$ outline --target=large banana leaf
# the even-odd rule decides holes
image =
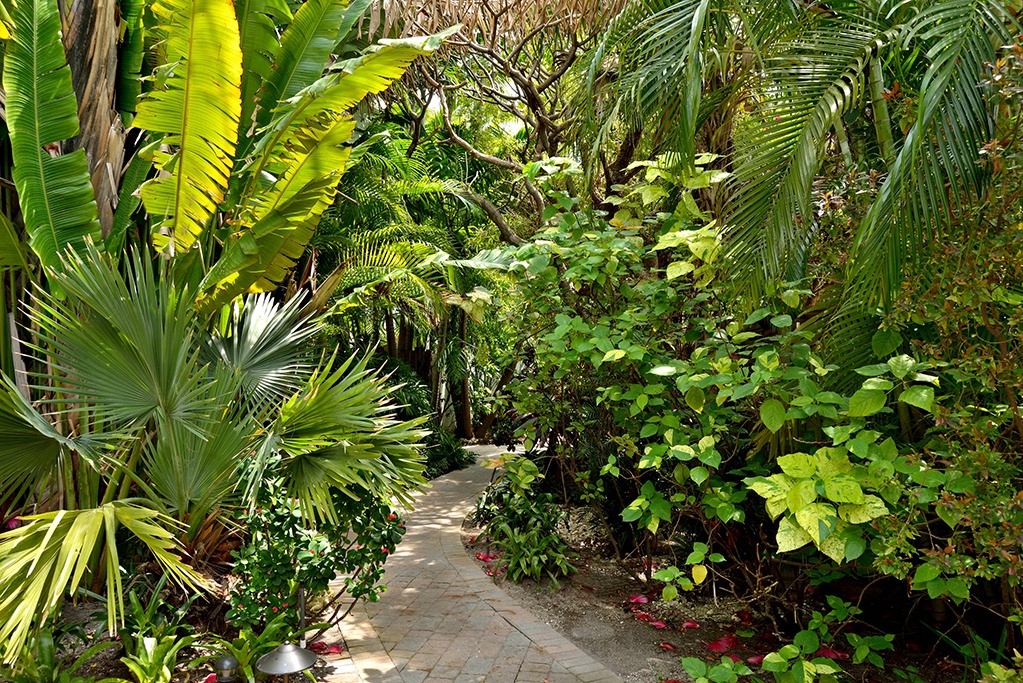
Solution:
[[[8,269],[20,269],[26,272],[30,272],[28,266],[23,244],[20,239],[16,228],[6,214],[0,213],[0,271]]]
[[[166,35],[163,45],[166,62],[158,71],[157,80],[164,87],[155,89],[138,105],[135,125],[150,132],[166,134],[160,144],[172,151],[153,151],[154,159],[163,173],[143,186],[140,193],[146,209],[154,221],[154,242],[158,248],[172,252],[189,248],[203,232],[207,223],[223,198],[233,163],[241,113],[241,91],[242,59],[237,18],[231,0],[158,0],[153,9]]]
[[[32,627],[53,615],[65,597],[74,595],[88,570],[91,556],[101,548],[105,551],[108,629],[113,633],[123,614],[121,571],[115,535],[121,525],[142,542],[168,574],[181,584],[193,588],[203,585],[203,579],[181,562],[177,548],[175,522],[157,512],[121,501],[91,509],[59,511],[23,517],[24,526],[0,534],[0,642],[4,642],[2,660],[10,663],[17,657]]]
[[[220,258],[210,269],[200,285],[196,305],[199,310],[208,311],[230,302],[247,291],[269,291],[282,281],[304,250],[315,231],[319,218],[332,201],[336,193],[338,177],[332,174],[311,182],[287,202],[271,210],[256,222],[230,237]]]
[[[246,291],[266,291],[279,283],[301,255],[312,236],[320,217],[333,200],[337,182],[351,151],[350,147],[341,145],[349,140],[353,127],[352,120],[342,115],[369,94],[381,92],[402,75],[414,59],[438,48],[445,34],[407,41],[395,41],[376,48],[366,56],[350,62],[336,72],[317,81],[284,104],[274,124],[258,140],[255,160],[246,167],[244,176],[246,188],[239,201],[239,222],[244,226],[229,239],[222,256],[210,270],[200,286],[199,308],[207,310],[228,302]],[[273,180],[269,187],[261,182],[268,174]]]
[[[243,73],[241,90],[242,100],[240,141],[238,153],[241,157],[248,140],[255,129],[253,117],[257,101],[257,93],[270,74],[280,46],[274,21],[275,17],[290,20],[291,14],[284,0],[236,0],[235,5],[239,28],[240,44],[243,56]]]
[[[243,194],[243,201],[257,194],[262,173],[278,159],[282,143],[302,128],[312,126],[323,114],[347,112],[368,95],[382,92],[403,75],[405,71],[418,56],[429,54],[439,48],[443,40],[452,33],[453,29],[433,36],[397,41],[382,41],[381,45],[373,46],[367,55],[335,66],[330,74],[319,79],[298,93],[290,101],[280,104],[272,121],[256,143],[253,153],[253,160],[246,168],[246,190]]]
[[[101,231],[85,153],[81,149],[69,154],[59,155],[59,143],[78,135],[77,104],[61,39],[59,14],[56,0],[22,0],[13,7],[14,32],[4,54],[3,85],[6,92],[6,114],[14,162],[13,174],[30,244],[44,266],[59,267],[61,256],[67,248],[80,249],[88,237],[99,240]]]
[[[309,0],[300,6],[291,23],[283,33],[271,71],[267,74],[258,97],[258,107],[255,112],[256,130],[264,127],[271,119],[274,111],[278,106],[321,77],[330,60],[331,52],[336,43],[338,28],[344,18],[347,3],[343,0]],[[245,157],[255,136],[244,136],[240,142],[238,157]]]

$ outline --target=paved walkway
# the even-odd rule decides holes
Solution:
[[[355,669],[362,683],[562,683],[620,683],[622,679],[523,608],[491,580],[465,552],[460,539],[460,526],[489,480],[492,471],[477,465],[434,480],[432,488],[417,500],[417,508],[408,521],[406,535],[386,565],[384,581],[388,588],[378,603],[363,603],[340,625]],[[504,452],[494,447],[472,447],[483,458]]]

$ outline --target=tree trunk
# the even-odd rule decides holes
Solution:
[[[395,335],[393,316],[390,310],[386,310],[385,315],[386,345],[387,355],[393,358],[396,357],[397,349]]]
[[[873,59],[870,68],[869,82],[871,94],[871,104],[875,128],[881,155],[888,169],[893,165],[895,158],[894,144],[887,102],[884,96],[884,84],[882,66],[879,56]]]
[[[466,368],[463,378],[457,383],[458,387],[450,387],[453,393],[457,392],[455,398],[457,432],[460,437],[466,439],[472,439],[474,434],[470,398],[470,385],[468,368]],[[460,348],[465,348],[467,315],[463,309],[459,309],[458,330],[458,339]]]
[[[849,143],[848,137],[845,131],[844,124],[840,118],[833,127],[836,135],[845,165],[851,169],[854,165],[854,158]]]
[[[481,440],[486,439],[489,430],[496,418],[496,411],[483,415],[480,423],[474,431],[474,438]],[[509,383],[514,376],[515,365],[514,361],[509,367],[504,370],[501,377],[491,393],[491,399],[496,398],[504,387]]]
[[[99,219],[104,236],[110,233],[118,198],[120,177],[124,162],[125,131],[120,117],[115,108],[115,86],[117,79],[117,39],[119,35],[117,17],[117,0],[73,0],[64,10],[64,45],[79,109],[80,133],[70,144],[70,149],[84,149],[88,160],[90,176],[95,193]]]

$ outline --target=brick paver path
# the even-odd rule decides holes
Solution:
[[[523,608],[491,580],[465,552],[460,539],[460,526],[489,480],[492,471],[477,465],[434,480],[428,492],[417,500],[417,508],[407,523],[407,532],[393,557],[387,562],[384,582],[388,588],[377,603],[363,603],[340,625],[359,678],[365,683],[500,683],[622,683],[619,677]],[[504,452],[492,447],[473,447],[474,452],[484,457]]]

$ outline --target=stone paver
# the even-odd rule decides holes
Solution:
[[[383,582],[388,587],[378,603],[362,603],[340,626],[354,666],[327,679],[332,682],[353,683],[353,669],[362,683],[621,683],[621,678],[532,615],[491,581],[465,552],[460,539],[461,523],[490,479],[491,471],[477,465],[434,480],[431,489],[417,499],[416,509],[407,523],[407,534],[387,563]],[[472,447],[477,454],[486,457],[504,452],[492,447]]]

